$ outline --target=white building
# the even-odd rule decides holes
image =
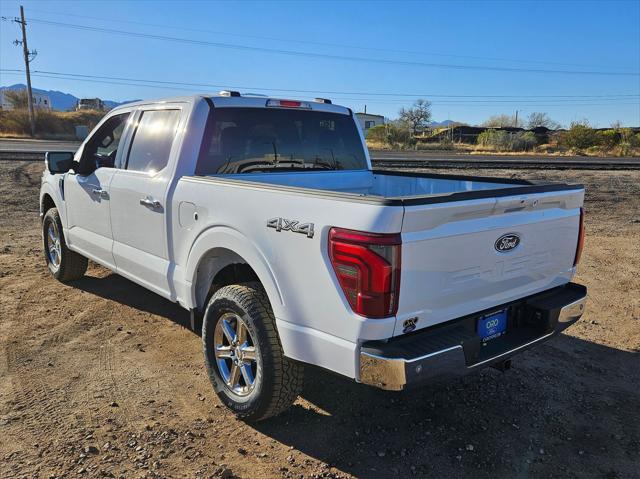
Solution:
[[[51,101],[49,96],[45,94],[33,92],[32,96],[34,108],[36,108],[48,110],[52,109],[51,105]],[[5,94],[6,91],[21,91],[19,90],[10,90],[4,89],[0,91],[0,108],[3,110],[13,110],[13,105],[9,101]]]
[[[356,116],[359,122],[360,126],[366,137],[368,130],[374,126],[381,125],[385,125],[385,120],[384,116],[366,113],[355,113]]]

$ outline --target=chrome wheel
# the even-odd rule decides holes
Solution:
[[[61,243],[59,234],[58,229],[54,222],[50,222],[47,229],[45,241],[46,243],[46,250],[47,256],[51,265],[56,269],[60,268],[61,258]]]
[[[240,396],[245,396],[251,393],[255,386],[259,363],[259,359],[256,351],[255,342],[244,321],[235,313],[227,312],[222,315],[216,325],[214,335],[214,343],[216,363],[220,374],[226,385],[231,391]]]

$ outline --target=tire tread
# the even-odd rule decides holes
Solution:
[[[219,298],[225,298],[233,301],[242,306],[251,317],[263,319],[262,323],[266,337],[261,339],[269,344],[272,355],[273,386],[271,391],[263,391],[267,395],[266,404],[256,416],[255,411],[245,412],[236,412],[236,416],[257,421],[266,419],[277,415],[289,408],[301,392],[304,380],[304,369],[302,365],[284,356],[282,347],[276,327],[274,315],[265,291],[259,282],[250,282],[225,286],[216,292],[210,300],[209,305]]]
[[[60,267],[58,271],[54,276],[61,282],[69,282],[83,277],[88,267],[88,262],[87,258],[71,250],[67,247],[61,220],[57,208],[50,208],[45,214],[45,220],[43,220],[43,235],[47,233],[44,230],[44,226],[47,216],[50,216],[52,221],[56,222],[57,227],[59,232],[62,252]],[[46,258],[46,250],[45,255]]]

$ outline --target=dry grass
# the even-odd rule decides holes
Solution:
[[[106,112],[100,111],[85,110],[83,111],[63,112],[40,110],[36,110],[36,128],[37,136],[41,138],[54,139],[75,139],[75,126],[86,125],[90,130],[98,123]],[[29,135],[30,128],[28,111],[23,109],[8,111],[0,111],[0,137],[25,137]]]
[[[436,151],[446,151],[455,153],[477,155],[487,154],[503,156],[547,156],[551,157],[572,156],[600,157],[604,156],[611,157],[640,157],[640,147],[631,147],[625,150],[617,146],[609,149],[599,147],[595,147],[584,150],[579,150],[562,148],[554,144],[544,144],[527,151],[504,151],[494,147],[479,145],[473,145],[461,143],[418,143],[415,145],[391,145],[383,142],[371,140],[366,140],[367,145],[370,150],[380,150],[384,151],[397,150]]]

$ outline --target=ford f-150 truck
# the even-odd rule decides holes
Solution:
[[[491,366],[506,370],[513,355],[545,341],[579,319],[585,307],[586,288],[571,282],[583,248],[583,186],[519,180],[374,170],[363,137],[351,110],[322,99],[303,101],[243,96],[234,91],[219,94],[139,102],[117,107],[104,117],[75,153],[47,152],[40,196],[44,253],[52,276],[65,283],[82,277],[90,259],[188,309],[195,329],[201,324],[205,364],[215,391],[226,406],[245,419],[260,420],[284,411],[296,398],[302,387],[304,364],[316,365],[362,383],[396,391],[437,377],[459,375]]]

